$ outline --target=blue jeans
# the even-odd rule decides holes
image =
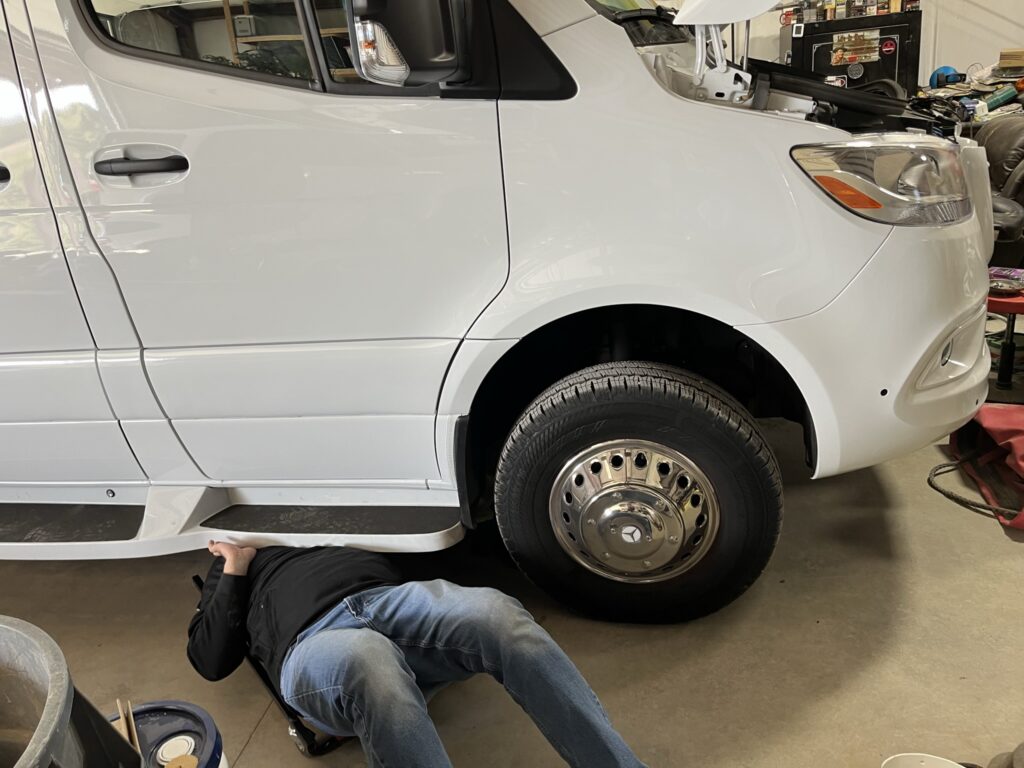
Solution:
[[[452,766],[426,708],[429,692],[479,673],[487,673],[503,685],[569,765],[590,768],[644,768],[611,724],[598,699],[569,658],[516,599],[488,588],[465,588],[440,580],[371,589],[349,597],[297,637],[282,668],[281,691],[288,704],[326,734],[360,737],[370,767],[435,768]]]

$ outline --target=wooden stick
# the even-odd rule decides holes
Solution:
[[[113,724],[115,728],[125,740],[131,742],[128,733],[124,706],[121,700],[117,698],[116,703],[118,718]]]
[[[223,6],[229,41],[232,51],[233,60],[236,65],[240,63],[238,42],[235,35],[230,0],[223,0]]]
[[[140,752],[141,750],[138,738],[137,730],[134,718],[133,707],[132,701],[128,699],[126,712],[129,736],[129,740],[136,751]]]

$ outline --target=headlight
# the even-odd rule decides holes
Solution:
[[[813,181],[844,207],[865,218],[893,225],[918,226],[953,224],[969,217],[973,210],[969,192],[957,145],[937,139],[907,134],[866,136],[850,142],[795,147],[791,155]]]

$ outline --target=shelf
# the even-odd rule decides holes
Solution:
[[[237,42],[241,44],[248,44],[268,42],[301,41],[305,38],[300,34],[280,34],[278,35],[237,36]],[[345,28],[326,28],[319,31],[321,37],[347,36],[349,32]]]

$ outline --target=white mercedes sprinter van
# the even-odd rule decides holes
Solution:
[[[132,558],[197,548],[211,538],[298,545],[342,544],[386,551],[436,551],[493,515],[515,560],[536,583],[579,609],[614,618],[670,620],[705,614],[739,595],[764,569],[780,532],[782,489],[777,465],[755,419],[780,415],[804,425],[808,461],[819,478],[867,466],[925,445],[969,420],[986,396],[990,358],[982,338],[993,221],[984,152],[937,121],[889,98],[834,89],[724,49],[720,17],[688,18],[642,0],[2,0],[0,74],[0,558]]]

